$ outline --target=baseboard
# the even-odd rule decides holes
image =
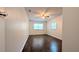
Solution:
[[[61,39],[56,37],[48,34],[37,34],[34,36],[38,35],[36,36],[40,35],[38,36],[42,35],[46,35],[52,37],[56,39],[63,40]],[[29,35],[32,36],[34,35]]]
[[[30,35],[29,34],[25,41],[23,45],[23,49],[22,47],[21,51],[22,52],[25,45]]]
[[[61,39],[56,37],[48,34],[47,35],[56,39],[63,40]]]

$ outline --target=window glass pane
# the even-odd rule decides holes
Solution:
[[[52,29],[56,29],[57,27],[57,23],[56,22],[52,22]]]
[[[34,29],[38,29],[38,27],[39,29],[38,24],[34,24]]]
[[[39,29],[43,29],[43,24],[39,24]]]
[[[39,29],[39,30],[43,29],[43,24],[34,24],[34,28],[33,26],[34,29]]]

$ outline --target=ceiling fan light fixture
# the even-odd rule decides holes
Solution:
[[[42,17],[40,18],[45,19],[45,16],[43,15],[40,16]]]
[[[49,16],[47,15],[41,15],[41,18],[46,19],[44,18],[49,18]]]

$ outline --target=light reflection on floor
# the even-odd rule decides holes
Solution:
[[[43,48],[44,44],[44,39],[42,38],[34,38],[33,41],[32,45],[34,49],[39,49]],[[50,51],[53,52],[58,52],[58,45],[56,41],[54,40],[52,40],[50,44]]]
[[[58,52],[58,45],[56,41],[52,41],[50,44],[50,48],[51,52]]]
[[[43,48],[44,43],[44,39],[42,38],[37,38],[33,39],[33,45],[32,43],[33,48],[40,48],[38,49]]]

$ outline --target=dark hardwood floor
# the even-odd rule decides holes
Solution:
[[[30,35],[26,43],[22,52],[62,52],[62,40],[56,38],[48,35]]]

